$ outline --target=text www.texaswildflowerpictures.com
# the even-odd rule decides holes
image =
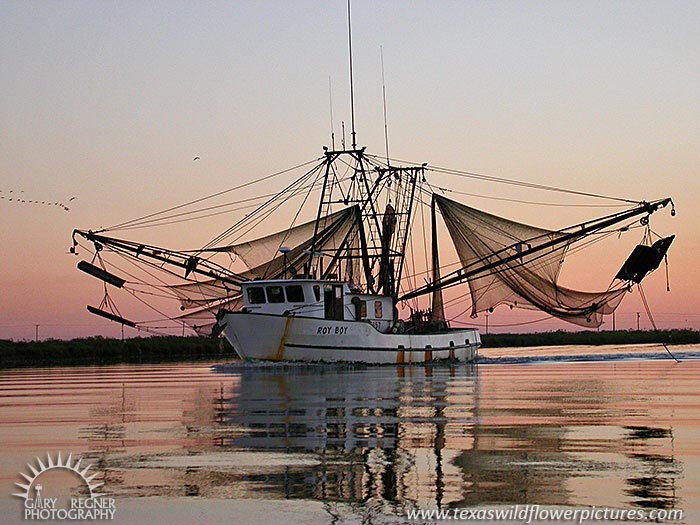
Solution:
[[[510,507],[500,508],[483,508],[425,509],[415,509],[407,511],[407,520],[456,520],[473,521],[517,520],[525,524],[558,520],[570,521],[574,523],[594,522],[603,520],[618,521],[644,521],[657,522],[661,520],[666,521],[682,521],[684,512],[680,509],[621,509],[604,507],[568,508],[559,508],[543,507],[539,505],[515,505]]]

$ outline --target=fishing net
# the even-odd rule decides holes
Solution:
[[[440,196],[435,197],[462,264],[467,272],[480,267],[494,265],[491,269],[477,274],[468,279],[472,303],[472,318],[503,303],[513,307],[538,309],[556,317],[584,327],[597,327],[602,324],[604,315],[612,314],[627,291],[626,287],[597,292],[582,292],[558,285],[558,277],[568,248],[572,241],[564,241],[554,246],[532,251],[532,249],[564,238],[564,233],[534,227],[505,219],[464,205]]]

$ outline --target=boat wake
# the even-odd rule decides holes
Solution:
[[[577,353],[541,355],[507,355],[508,349],[504,349],[504,355],[479,355],[475,363],[481,365],[526,364],[592,362],[672,360],[668,353],[661,347],[652,346],[642,350],[636,346],[634,351],[618,347],[613,347],[607,352],[601,352],[597,347],[595,352],[586,353],[587,348],[579,347]],[[452,366],[456,364],[448,361],[436,361],[429,363],[407,363],[399,365],[373,365],[365,363],[339,362],[296,362],[292,361],[282,362],[244,360],[214,365],[211,370],[222,373],[257,372],[323,373],[330,371],[345,371],[362,370],[376,366],[390,366],[409,367],[413,366],[430,367]],[[684,347],[676,349],[671,348],[671,352],[679,361],[700,359],[700,348],[694,347]],[[498,349],[485,349],[491,354],[495,353]],[[543,348],[537,348],[536,352],[542,352]],[[519,353],[528,349],[518,349]],[[557,347],[560,352],[562,347]]]
[[[659,351],[654,350],[642,352],[619,352],[586,354],[586,353],[563,355],[545,355],[511,356],[506,355],[495,357],[479,355],[477,363],[482,365],[501,364],[527,364],[550,363],[593,362],[626,361],[673,360],[661,346]],[[700,359],[700,350],[696,349],[690,349],[681,351],[672,351],[673,355],[680,361],[692,359]]]

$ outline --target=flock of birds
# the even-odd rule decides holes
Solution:
[[[0,200],[5,200],[9,202],[24,204],[31,204],[49,206],[55,206],[62,209],[67,212],[71,210],[66,203],[58,201],[50,201],[44,200],[44,201],[29,199],[25,198],[23,190],[17,192],[13,190],[5,191],[0,189]],[[75,195],[66,202],[71,202],[77,198]]]
[[[55,206],[62,209],[67,212],[71,210],[66,203],[59,201],[50,201],[44,200],[44,201],[29,199],[25,198],[23,190],[17,192],[13,190],[5,191],[0,188],[0,200],[5,200],[9,202],[24,204],[31,204],[47,206]],[[78,197],[73,196],[68,199],[67,203],[73,201]],[[194,156],[193,161],[200,160],[200,156]]]

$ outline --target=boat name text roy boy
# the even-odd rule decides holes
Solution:
[[[317,335],[343,335],[347,333],[348,327],[336,326],[319,326],[317,330]]]

